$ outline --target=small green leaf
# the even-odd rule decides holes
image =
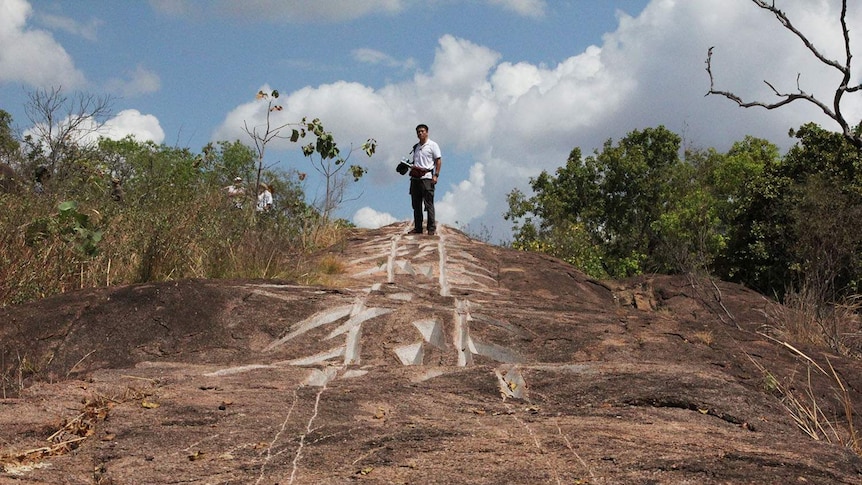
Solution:
[[[58,209],[62,212],[66,212],[77,209],[77,202],[73,201],[66,201],[59,204]]]

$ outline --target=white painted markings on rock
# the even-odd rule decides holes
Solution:
[[[470,247],[461,242],[457,233],[450,233],[445,226],[440,226],[437,238],[404,237],[401,231],[368,241],[356,249],[364,255],[350,260],[351,277],[368,283],[368,288],[352,303],[322,310],[290,326],[283,335],[268,344],[262,352],[272,352],[297,339],[308,338],[310,332],[324,326],[334,327],[316,343],[341,337],[344,342],[325,350],[275,363],[281,365],[314,367],[305,381],[306,385],[324,386],[334,378],[363,375],[366,371],[356,367],[362,364],[362,348],[363,338],[363,325],[397,311],[400,305],[413,305],[422,300],[424,292],[432,289],[442,297],[457,295],[500,295],[495,274],[465,249]],[[518,353],[506,346],[471,336],[471,325],[488,325],[514,335],[522,335],[516,326],[472,311],[474,305],[468,298],[452,298],[452,322],[431,318],[410,321],[417,340],[399,345],[391,350],[403,366],[423,366],[429,348],[444,352],[455,352],[458,367],[472,366],[476,355],[504,364],[496,372],[501,394],[506,398],[523,398],[526,386],[523,377],[513,364],[523,362]],[[221,375],[273,367],[273,364],[223,369],[210,374]],[[370,299],[381,293],[394,307],[367,306]],[[255,290],[260,294],[290,301],[297,297],[278,295],[275,291]],[[400,284],[402,291],[387,294],[387,286]],[[389,318],[386,324],[395,324],[403,319]],[[440,374],[432,372],[424,377],[430,378]]]

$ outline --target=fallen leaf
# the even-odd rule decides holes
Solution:
[[[154,409],[160,407],[160,404],[157,403],[144,400],[144,401],[141,402],[141,406],[147,409]]]
[[[188,456],[189,461],[195,461],[199,460],[203,458],[204,452],[200,451],[195,451],[195,452],[189,455]]]

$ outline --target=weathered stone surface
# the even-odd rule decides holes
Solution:
[[[6,397],[0,401],[0,483],[138,484],[185,483],[490,483],[642,484],[663,483],[862,483],[862,459],[846,446],[812,439],[800,430],[769,379],[810,391],[828,418],[843,415],[834,380],[815,371],[808,389],[807,362],[763,333],[775,324],[768,300],[735,285],[660,276],[623,282],[595,282],[556,259],[481,244],[450,228],[440,227],[437,237],[404,235],[409,226],[398,224],[373,231],[357,231],[337,256],[346,264],[341,280],[329,288],[303,287],[284,282],[195,280],[82,291],[0,310],[0,367]],[[861,402],[862,374],[857,360],[829,356],[854,405]],[[825,363],[822,352],[808,354]]]

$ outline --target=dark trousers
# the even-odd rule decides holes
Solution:
[[[424,209],[427,213],[427,229],[428,233],[436,231],[434,196],[435,185],[431,179],[423,179],[411,178],[410,191],[414,217],[414,230],[418,232],[422,232],[423,226],[423,204]]]

